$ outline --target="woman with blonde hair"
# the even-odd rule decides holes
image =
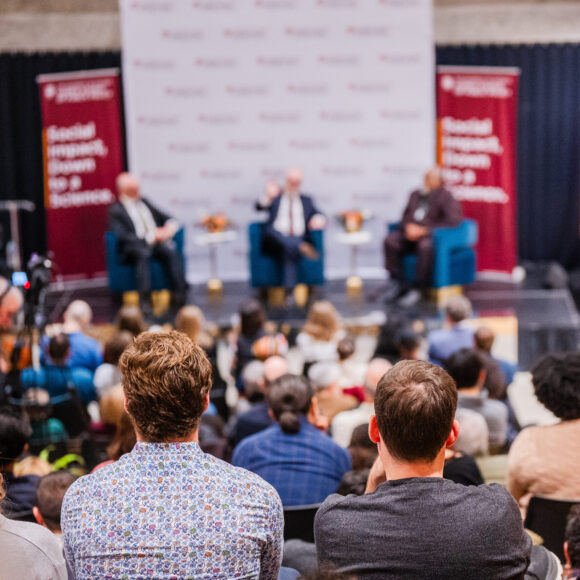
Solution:
[[[345,335],[340,317],[335,307],[328,300],[322,300],[313,303],[310,309],[304,326],[296,339],[296,344],[303,356],[305,364],[304,373],[307,373],[309,367],[316,362],[325,362],[337,360],[337,344]]]
[[[204,350],[212,366],[212,388],[210,392],[211,402],[215,405],[215,409],[223,419],[227,421],[229,410],[225,398],[225,394],[227,385],[220,372],[217,363],[217,345],[215,341],[205,329],[206,322],[202,311],[199,307],[192,305],[188,305],[182,307],[177,313],[175,321],[175,329],[185,334],[190,338]]]

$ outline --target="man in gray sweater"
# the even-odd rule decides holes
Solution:
[[[524,530],[516,502],[502,486],[494,484],[487,486],[463,486],[442,478],[446,449],[456,441],[459,427],[454,418],[457,402],[457,391],[453,380],[441,367],[422,361],[402,361],[387,372],[378,384],[375,399],[375,415],[370,419],[369,434],[378,447],[379,457],[371,471],[365,496],[330,496],[321,506],[315,519],[315,537],[319,563],[332,562],[340,571],[354,574],[361,580],[384,578],[507,579],[523,578],[530,560],[531,540]]]

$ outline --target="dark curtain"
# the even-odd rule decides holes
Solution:
[[[520,260],[539,261],[556,260],[569,268],[580,266],[579,221],[579,179],[578,175],[580,115],[580,45],[554,45],[458,46],[437,48],[437,63],[451,65],[516,66],[521,69],[518,129],[518,239]],[[0,199],[27,199],[36,202],[38,210],[32,215],[25,214],[22,219],[25,258],[33,251],[44,251],[46,247],[41,149],[41,126],[38,91],[35,80],[37,74],[120,66],[120,53],[116,52],[86,53],[0,54]],[[0,223],[7,224],[6,216],[0,214]]]
[[[23,243],[23,259],[27,260],[32,252],[46,252],[46,234],[44,204],[40,101],[36,78],[38,74],[116,67],[120,67],[120,52],[92,52],[86,53],[0,54],[0,199],[21,199],[34,201],[37,209],[33,214],[21,213],[21,220]],[[8,219],[5,212],[0,212],[0,220],[6,237],[8,233]]]
[[[580,118],[580,45],[561,44],[556,45],[457,46],[437,48],[437,65],[515,66],[521,68],[518,127],[517,179],[518,195],[517,204],[519,257],[521,261],[557,261],[569,268],[580,267],[579,218],[579,163],[580,159],[579,140]]]

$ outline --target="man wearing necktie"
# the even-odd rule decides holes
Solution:
[[[138,286],[141,308],[148,316],[151,311],[150,297],[151,293],[151,285],[149,261],[153,256],[162,262],[174,290],[174,305],[178,307],[185,303],[186,284],[181,257],[177,251],[173,238],[179,227],[179,223],[161,211],[140,196],[139,183],[136,177],[128,173],[122,173],[118,176],[116,184],[120,200],[109,207],[109,228],[118,238],[118,250],[124,262],[136,265]]]
[[[310,259],[318,259],[318,254],[310,241],[309,235],[310,231],[324,228],[326,220],[323,214],[319,212],[312,201],[311,197],[300,192],[300,188],[302,181],[302,171],[296,167],[286,172],[286,180],[285,187],[278,196],[268,195],[269,200],[256,206],[262,209],[268,209],[269,217],[266,223],[262,242],[264,252],[277,256],[284,264],[285,286],[289,291],[296,285],[297,269],[302,255]]]
[[[460,224],[462,217],[460,204],[444,186],[440,167],[432,167],[425,175],[423,188],[412,192],[397,230],[389,234],[385,239],[384,244],[386,268],[389,272],[393,283],[387,296],[387,300],[396,298],[407,292],[400,302],[402,306],[411,306],[419,300],[420,294],[417,288],[427,288],[431,283],[431,277],[433,258],[432,231],[438,227],[452,227]],[[401,283],[402,261],[404,254],[412,252],[417,253],[416,287],[407,287]]]

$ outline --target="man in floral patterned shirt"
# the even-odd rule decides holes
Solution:
[[[202,452],[197,443],[199,419],[208,405],[212,369],[202,349],[180,332],[143,333],[127,348],[120,361],[127,411],[134,423],[138,441],[134,449],[115,463],[76,481],[66,494],[63,506],[62,523],[66,559],[76,578],[277,578],[280,566],[283,537],[283,518],[281,502],[274,488],[252,473],[232,466]]]

